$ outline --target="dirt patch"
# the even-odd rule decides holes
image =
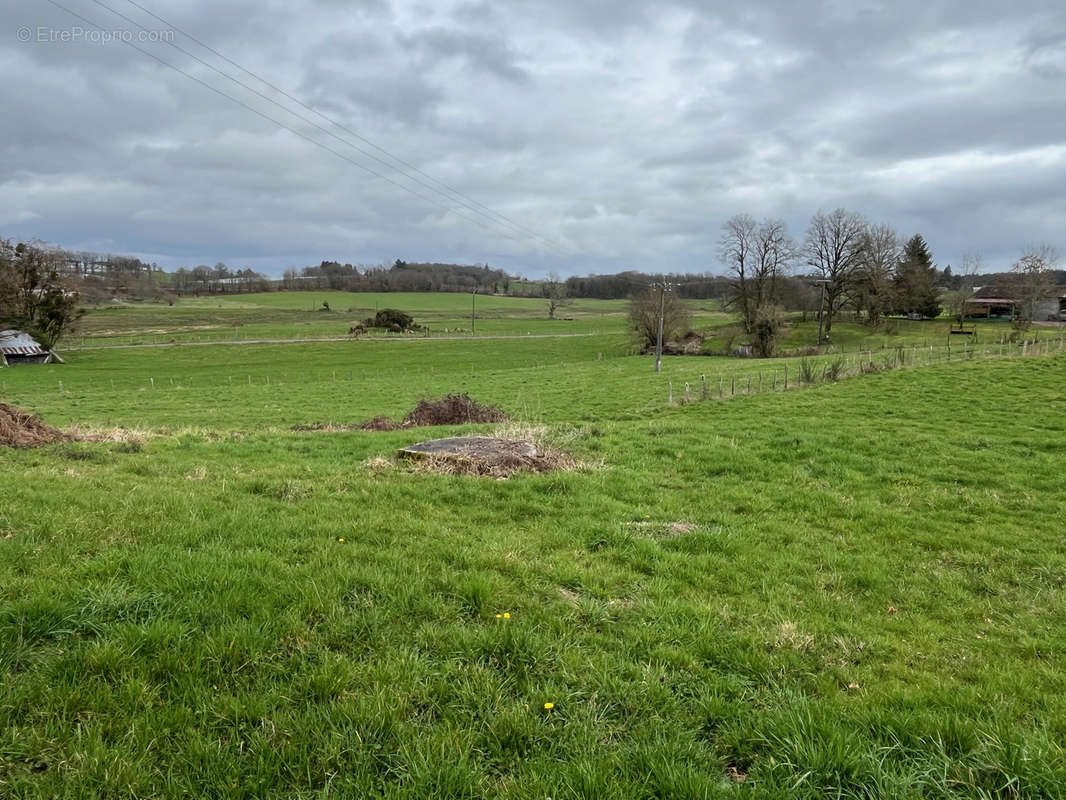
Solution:
[[[419,443],[400,450],[398,456],[411,460],[417,470],[446,474],[485,476],[503,478],[521,472],[547,472],[574,468],[576,464],[568,455],[552,448],[523,439],[472,436],[452,438]]]
[[[69,441],[71,437],[61,431],[42,422],[34,416],[23,412],[16,407],[0,402],[0,445],[18,448],[26,448],[39,446],[56,442]]]

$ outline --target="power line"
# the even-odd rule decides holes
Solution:
[[[269,96],[220,69],[182,47],[166,40],[168,45],[230,81],[283,110],[287,113],[367,157],[390,169],[395,170],[411,181],[443,197],[449,202],[457,202],[470,211],[485,218],[494,224],[501,224],[494,216],[501,216],[489,209],[487,214],[462,197],[454,198],[446,194],[436,187],[408,174],[370,152],[333,133],[333,132],[278,102]],[[100,0],[91,1],[120,18],[144,31],[149,30],[135,20],[123,14]],[[538,234],[504,218],[505,222],[520,231],[544,242],[554,248],[555,244]],[[236,66],[277,91],[282,91],[237,64]],[[148,11],[138,4],[128,0],[134,5],[165,24],[170,24]],[[317,114],[315,110],[295,98],[291,98],[297,103]],[[331,124],[344,127],[323,115],[319,114]],[[207,46],[180,30],[185,35],[202,46]],[[231,60],[218,54],[227,61]],[[358,134],[352,134],[361,139]]]
[[[392,160],[440,186],[447,191],[524,232],[553,246],[562,246],[562,244],[531,229],[454,188],[394,154],[340,122],[321,112],[305,102],[230,58],[183,29],[145,7],[134,0],[125,0],[130,4],[169,28],[178,32],[194,43],[267,86],[274,91],[385,155]],[[97,0],[93,1],[134,24],[138,24]],[[395,166],[367,154],[412,179]]]
[[[122,43],[127,45],[217,94],[233,102],[297,136],[376,177],[393,185],[460,218],[489,230],[485,222],[461,213],[455,209],[433,198],[416,191],[322,143],[294,128],[276,119],[143,48],[139,47],[132,42],[122,38]],[[93,21],[53,0],[46,1],[74,17],[100,31],[105,30]],[[516,237],[500,230],[491,231],[514,241],[519,241]],[[288,113],[298,116],[293,111]]]

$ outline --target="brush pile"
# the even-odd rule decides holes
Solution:
[[[496,423],[508,421],[508,416],[497,406],[481,404],[474,400],[466,393],[448,395],[438,400],[421,399],[401,423],[401,427],[415,427],[464,424],[471,423]]]
[[[421,398],[414,407],[399,423],[385,416],[378,416],[359,424],[324,422],[296,425],[292,430],[301,431],[341,432],[357,430],[378,431],[393,431],[416,427],[484,423],[497,423],[510,421],[508,415],[497,406],[479,403],[465,393],[447,395],[437,400]]]
[[[61,431],[42,422],[36,417],[8,404],[0,402],[0,446],[19,448],[29,448],[62,441],[68,441],[71,437]]]

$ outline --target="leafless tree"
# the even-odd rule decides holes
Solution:
[[[754,269],[754,255],[757,226],[756,220],[749,214],[738,214],[727,220],[722,227],[722,233],[719,243],[719,260],[729,271],[733,277],[732,281],[730,302],[740,314],[745,329],[749,330],[754,317],[755,307],[750,303],[750,283]]]
[[[559,308],[570,305],[573,301],[569,298],[567,286],[557,273],[551,272],[544,284],[544,291],[549,303],[549,319],[555,319]]]
[[[740,313],[746,332],[753,332],[759,308],[775,304],[778,300],[780,279],[786,275],[797,255],[797,246],[788,233],[784,221],[776,219],[766,219],[759,225],[751,215],[739,214],[726,221],[719,244],[719,258],[733,275],[732,304]]]
[[[677,293],[673,291],[667,291],[661,295],[659,288],[649,288],[633,296],[630,303],[629,316],[631,326],[636,332],[641,350],[646,352],[654,349],[658,333],[660,306],[663,310],[663,342],[679,340],[690,331],[691,313]]]
[[[970,251],[965,251],[962,257],[961,274],[966,284],[970,285],[972,278],[980,273],[984,271],[984,258],[981,253]]]
[[[955,287],[944,292],[942,296],[942,303],[961,328],[969,310],[969,302],[973,297],[975,276],[983,271],[984,261],[982,254],[969,251],[963,253],[960,270],[955,283]]]
[[[1027,247],[1020,258],[1011,268],[1010,291],[1019,305],[1018,312],[1024,322],[1033,322],[1036,316],[1036,305],[1051,296],[1055,285],[1052,272],[1058,268],[1059,254],[1052,245],[1043,243]]]
[[[819,212],[814,216],[808,229],[804,249],[807,261],[820,279],[825,281],[824,334],[828,336],[834,318],[853,295],[862,264],[868,223],[862,215],[839,208],[829,214]]]
[[[901,256],[901,247],[898,233],[888,225],[880,224],[870,226],[863,237],[861,261],[856,275],[855,298],[857,307],[860,312],[865,312],[867,321],[871,325],[877,325],[884,314],[888,312],[892,304],[892,278]]]

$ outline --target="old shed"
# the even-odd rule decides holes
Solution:
[[[44,346],[27,333],[15,330],[2,330],[0,334],[0,366],[11,366],[31,364],[63,363],[62,359],[51,349]]]

